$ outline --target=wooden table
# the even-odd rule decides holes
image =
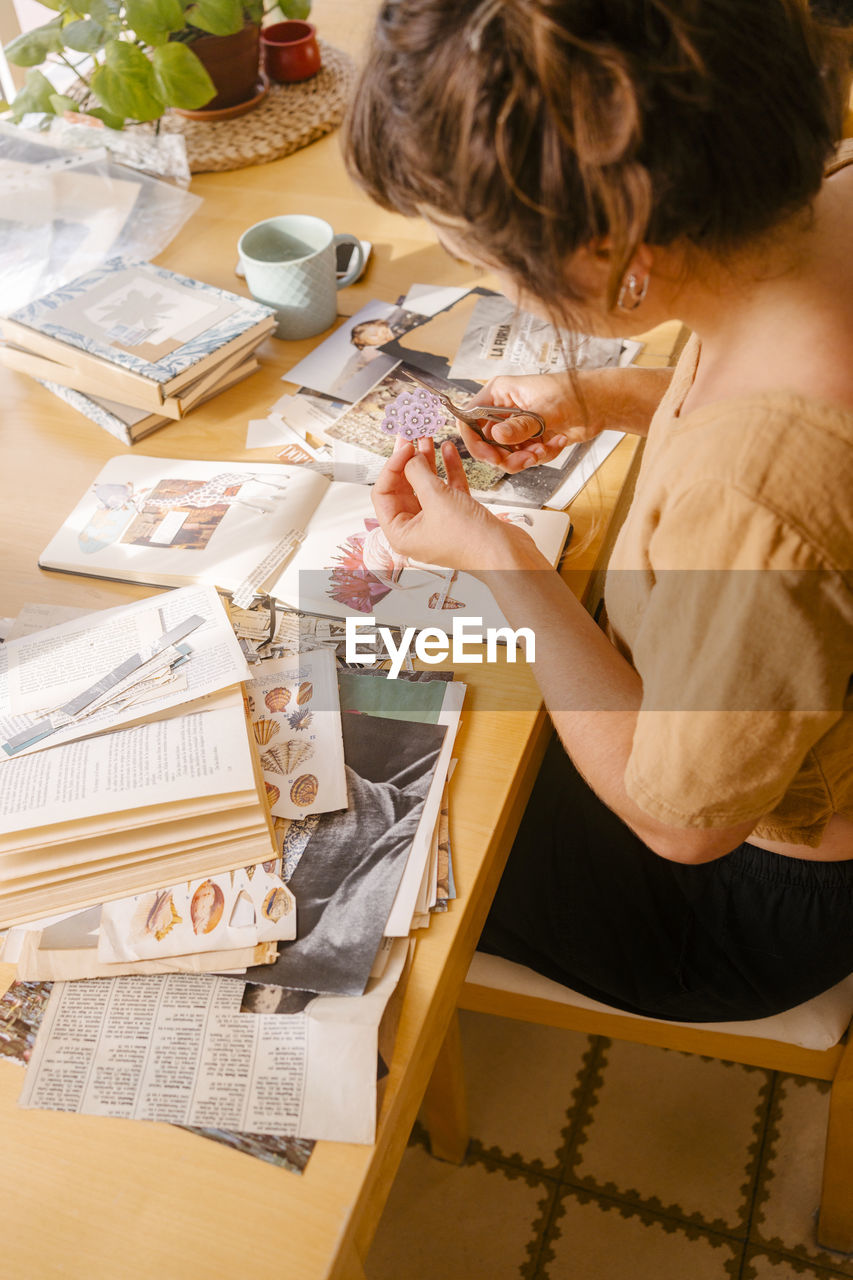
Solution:
[[[17,1109],[23,1070],[11,1062],[0,1062],[0,1202],[4,1216],[2,1273],[10,1279],[200,1277],[215,1280],[246,1274],[261,1280],[357,1279],[407,1140],[544,745],[546,722],[530,672],[521,666],[459,672],[470,683],[452,792],[452,840],[458,901],[418,936],[375,1146],[319,1143],[301,1178],[171,1126]],[[238,236],[247,225],[275,213],[313,213],[374,243],[374,256],[365,280],[340,295],[340,311],[349,316],[373,296],[392,301],[414,281],[472,285],[488,278],[446,257],[425,225],[406,221],[370,206],[344,175],[334,134],[286,160],[230,174],[199,176],[192,187],[206,202],[158,260],[167,267],[239,292],[243,287],[233,274]],[[25,377],[0,369],[3,509],[0,614],[14,615],[24,602],[37,600],[99,608],[150,594],[148,589],[39,571],[36,557],[107,459],[122,451],[116,441]],[[134,446],[145,455],[238,460],[275,456],[244,449],[247,421],[264,415],[282,392],[280,374],[313,345],[270,340],[262,347],[262,371],[191,415]],[[585,576],[593,569],[617,497],[635,454],[636,441],[625,441],[572,507],[577,550],[567,556],[567,566]],[[314,17],[336,44],[355,44],[365,9],[337,0],[315,0]],[[666,363],[677,334],[675,325],[656,334],[643,356],[650,363]],[[0,966],[0,990],[14,977],[9,966]]]

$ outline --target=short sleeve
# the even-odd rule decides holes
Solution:
[[[664,513],[648,547],[654,578],[632,646],[632,660],[642,679],[643,697],[625,776],[626,792],[644,811],[673,826],[708,828],[759,819],[778,805],[813,745],[841,718],[851,673],[852,602],[841,572],[825,566],[798,532],[752,498],[710,482],[690,488]]]

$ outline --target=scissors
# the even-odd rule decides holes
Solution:
[[[461,408],[445,393],[439,391],[415,375],[411,370],[407,370],[408,376],[438,399],[445,408],[463,422],[485,442],[503,450],[510,452],[526,447],[529,442],[540,438],[544,435],[546,423],[543,417],[538,413],[513,407],[506,407],[490,405],[479,405],[469,409]],[[538,424],[537,432],[519,444],[504,444],[486,435],[485,427],[495,423],[502,422],[517,416],[523,416],[535,419]]]

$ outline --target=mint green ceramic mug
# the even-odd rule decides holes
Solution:
[[[337,315],[336,292],[357,279],[364,265],[364,254],[359,239],[347,233],[335,234],[333,228],[321,218],[304,215],[281,215],[255,224],[243,233],[238,243],[239,257],[250,293],[258,301],[274,308],[278,317],[276,337],[293,340],[314,336],[331,327]],[[352,244],[355,250],[349,269],[340,279],[336,279],[336,246],[343,243]]]

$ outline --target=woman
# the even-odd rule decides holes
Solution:
[[[835,156],[849,51],[840,34],[821,29],[798,0],[399,0],[384,7],[349,127],[350,166],[380,204],[427,217],[450,252],[494,269],[519,301],[579,330],[630,336],[676,316],[694,332],[674,376],[628,369],[494,381],[479,398],[540,411],[549,426],[543,441],[528,444],[525,423],[494,428],[494,438],[517,446],[510,456],[461,428],[471,453],[512,471],[547,460],[565,444],[614,425],[649,434],[637,490],[610,562],[605,596],[609,633],[598,630],[520,528],[502,524],[469,497],[457,454],[445,444],[446,486],[436,476],[431,444],[399,446],[375,488],[375,511],[397,552],[473,572],[488,582],[511,625],[535,628],[537,677],[558,734],[534,792],[480,944],[619,1008],[660,1017],[694,1021],[761,1018],[808,999],[853,972],[853,513],[853,166]]]

